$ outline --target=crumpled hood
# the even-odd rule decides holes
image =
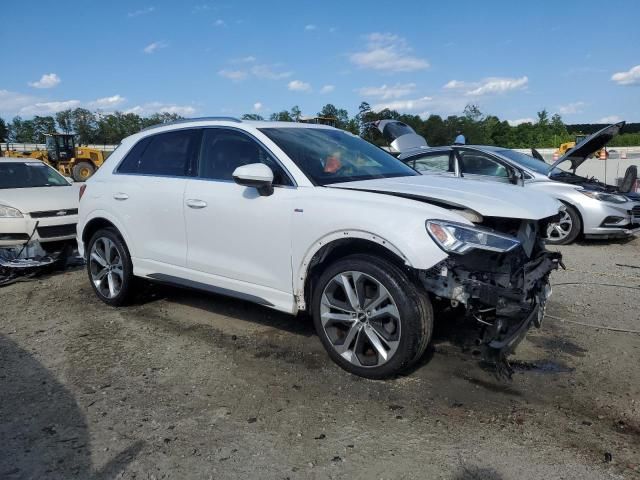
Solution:
[[[75,185],[67,186],[45,187],[29,188],[7,189],[0,189],[0,204],[9,206],[17,209],[24,213],[28,213],[38,211],[77,209],[79,204],[79,188]]]
[[[607,145],[611,141],[613,137],[617,136],[625,125],[623,121],[608,126],[591,135],[568,151],[561,157],[557,161],[552,164],[551,170],[560,164],[566,161],[570,161],[572,170],[577,169],[588,157]]]
[[[412,198],[430,200],[455,207],[468,208],[477,212],[484,216],[538,220],[557,214],[561,205],[558,201],[543,193],[535,192],[520,186],[483,182],[462,178],[450,178],[439,176],[417,175],[412,176],[378,179],[332,184],[327,187],[359,190],[392,194]]]

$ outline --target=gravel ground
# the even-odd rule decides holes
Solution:
[[[293,318],[240,301],[185,290],[161,288],[134,306],[116,310],[99,302],[90,289],[84,271],[78,270],[0,288],[0,479],[34,478],[217,479],[257,478],[490,479],[565,479],[640,478],[640,335],[593,328],[548,318],[540,331],[531,332],[513,359],[516,372],[512,382],[499,381],[472,353],[469,332],[454,318],[438,322],[433,344],[418,367],[406,375],[390,381],[369,381],[344,373],[327,358],[307,317]],[[553,275],[554,291],[548,314],[579,322],[640,331],[640,294],[634,289],[610,286],[640,287],[640,241],[587,243],[562,248],[568,269]]]

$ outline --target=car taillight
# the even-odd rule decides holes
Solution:
[[[79,200],[81,200],[86,189],[87,185],[85,184],[84,184],[80,186],[79,193]]]

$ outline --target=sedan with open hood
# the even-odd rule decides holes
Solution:
[[[543,241],[549,225],[557,220],[561,203],[544,194],[471,181],[462,189],[459,180],[422,176],[397,159],[357,136],[328,126],[278,122],[250,122],[229,118],[189,119],[152,128],[127,138],[81,190],[78,230],[79,251],[86,257],[89,282],[98,297],[107,304],[120,307],[132,298],[135,277],[232,296],[295,315],[303,310],[311,313],[318,334],[329,355],[342,369],[369,378],[384,378],[406,369],[419,360],[429,342],[435,317],[433,304],[455,308],[476,326],[487,356],[504,368],[507,356],[532,326],[540,326],[550,292],[549,274],[561,264],[561,254],[546,250]]]
[[[640,195],[633,191],[637,178],[637,167],[632,165],[627,170],[620,186],[608,185],[594,178],[579,175],[577,171],[586,160],[603,147],[624,127],[624,121],[606,127],[585,139],[552,164],[547,164],[544,160],[504,147],[470,145],[456,145],[444,147],[418,148],[409,148],[399,152],[398,158],[421,173],[443,177],[459,177],[487,182],[494,182],[524,186],[527,192],[541,191],[561,201],[566,207],[559,222],[550,225],[547,234],[547,242],[553,244],[567,244],[572,242],[580,235],[595,238],[611,238],[632,236],[640,231]]]

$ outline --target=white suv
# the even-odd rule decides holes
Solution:
[[[539,326],[550,289],[548,276],[560,264],[559,254],[546,251],[540,236],[558,216],[559,203],[547,196],[510,186],[423,176],[379,148],[347,132],[321,125],[272,122],[246,122],[231,118],[192,119],[151,128],[127,138],[82,189],[78,225],[78,243],[87,260],[89,280],[99,298],[110,305],[121,306],[131,298],[135,276],[236,297],[292,314],[310,310],[320,339],[335,362],[348,371],[368,378],[383,378],[407,368],[420,357],[429,342],[434,319],[432,302],[462,309],[482,330],[482,343],[493,360],[503,360],[533,324]]]

